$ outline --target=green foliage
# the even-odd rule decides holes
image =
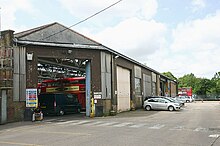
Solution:
[[[211,90],[211,92],[217,95],[220,95],[220,72],[218,72],[218,74],[217,72],[211,80],[212,84],[212,86],[213,86]]]
[[[186,87],[192,87],[192,89],[194,89],[196,85],[196,83],[198,83],[197,79],[194,74],[190,73],[192,74],[183,75],[185,76],[179,78],[178,80],[179,82],[178,86],[179,88]]]
[[[193,94],[202,95],[206,96],[205,97],[209,94],[211,94],[220,95],[220,72],[217,72],[211,80],[206,78],[198,78],[192,73],[184,75],[184,76],[177,79],[178,78],[175,78],[171,72],[165,72],[163,74],[171,79],[179,81],[178,82],[178,86],[179,88],[186,87],[192,87],[193,91]]]
[[[211,80],[204,78],[197,78],[197,82],[195,88],[195,94],[201,95],[205,95],[205,96],[209,93],[211,93],[211,90],[213,86],[211,85],[213,85],[211,81]]]

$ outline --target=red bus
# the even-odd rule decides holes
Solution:
[[[179,88],[178,91],[178,95],[181,96],[192,96],[192,87],[182,87],[184,88]]]
[[[61,86],[62,88],[61,83],[59,80],[49,79],[47,80],[42,81],[42,83],[38,83],[38,89],[39,93],[43,93],[48,92],[46,93],[51,92],[56,92],[61,91]]]
[[[82,110],[85,109],[86,109],[86,104],[85,89],[86,86],[85,81],[85,77],[75,77],[71,78],[66,78],[62,79],[63,89],[64,91],[72,94],[76,94],[78,98],[78,99],[82,106]]]
[[[86,105],[85,88],[85,77],[74,77],[70,78],[65,78],[56,80],[52,79],[48,80],[44,80],[42,83],[38,83],[38,89],[39,93],[60,92],[65,92],[77,95],[78,99],[82,106],[82,110],[86,109]]]

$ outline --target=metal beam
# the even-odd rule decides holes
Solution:
[[[80,68],[72,66],[59,63],[56,63],[51,61],[40,59],[38,59],[38,62],[43,63],[44,63],[57,66],[68,68],[76,70],[79,70],[85,72],[85,69]]]

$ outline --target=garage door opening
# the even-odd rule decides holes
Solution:
[[[67,58],[63,59],[59,58],[51,58],[39,57],[38,60],[38,90],[39,96],[43,94],[62,94],[60,93],[67,95],[66,99],[63,98],[54,100],[49,99],[45,101],[51,102],[53,103],[47,103],[54,106],[55,107],[61,106],[57,104],[62,104],[62,108],[62,112],[58,112],[57,116],[58,115],[63,112],[65,113],[63,114],[75,113],[77,113],[73,111],[76,111],[85,116],[85,112],[91,109],[88,109],[88,106],[86,100],[86,88],[86,67],[89,61],[90,60],[84,59],[73,59]],[[77,98],[77,102],[81,105],[80,111],[78,110],[72,109],[68,107],[72,105],[74,109],[76,107],[75,103],[76,103],[75,97]],[[44,104],[42,108],[47,108]],[[38,104],[43,104],[43,103],[39,103],[41,102],[40,100]],[[72,114],[75,115],[77,114]]]

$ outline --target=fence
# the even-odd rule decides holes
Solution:
[[[194,96],[195,100],[199,100],[208,101],[219,101],[220,99],[220,94],[209,94],[207,95],[196,95]]]

